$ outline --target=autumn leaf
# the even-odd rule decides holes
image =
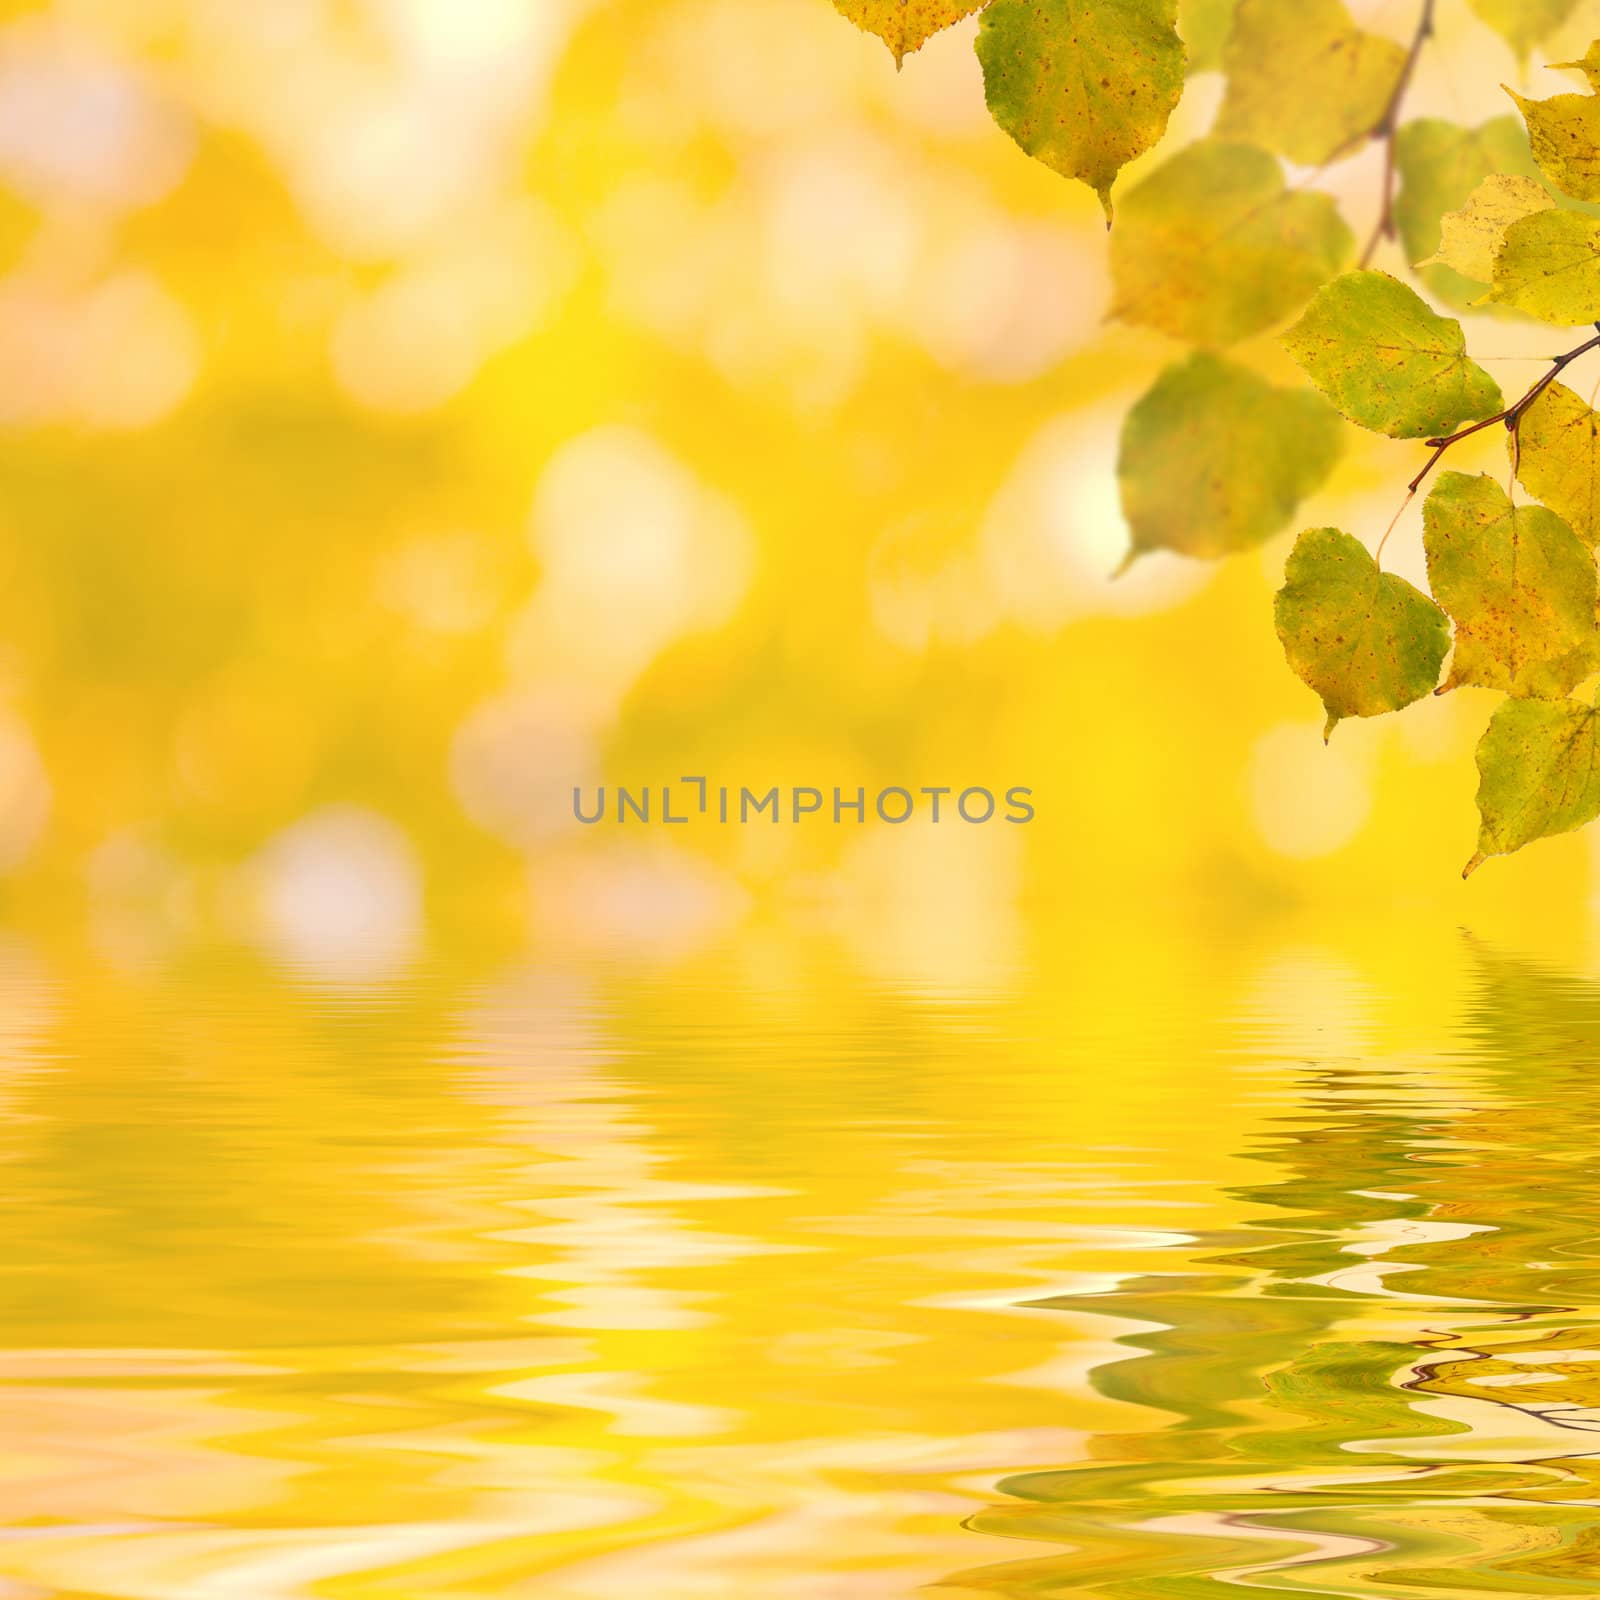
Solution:
[[[1594,557],[1564,520],[1543,506],[1514,506],[1501,486],[1489,477],[1446,473],[1426,501],[1424,545],[1432,594],[1456,622],[1455,651],[1447,688],[1474,685],[1547,698],[1563,696],[1593,671],[1600,638],[1596,620],[1597,577]]]
[[[1177,26],[1188,52],[1188,70],[1191,74],[1220,68],[1226,41],[1233,24],[1237,0],[1180,0]]]
[[[1484,179],[1497,173],[1532,178],[1538,176],[1523,123],[1508,114],[1471,129],[1432,117],[1403,124],[1396,137],[1396,166],[1400,184],[1395,204],[1395,220],[1407,260],[1416,263],[1434,257],[1441,247],[1443,215],[1463,208]],[[1492,267],[1481,280],[1466,279],[1446,265],[1423,265],[1418,273],[1432,294],[1451,305],[1465,307],[1482,300],[1492,281]]]
[[[1341,426],[1335,413],[1312,393],[1281,390],[1251,371],[1210,354],[1198,353],[1167,369],[1129,414],[1123,431],[1119,469],[1124,509],[1131,531],[1134,554],[1163,547],[1191,556],[1215,558],[1256,545],[1284,528],[1301,500],[1320,486],[1334,466],[1341,449]]]
[[[1447,265],[1468,279],[1490,284],[1494,279],[1496,255],[1510,226],[1523,218],[1555,206],[1547,190],[1537,180],[1515,175],[1490,175],[1474,191],[1464,207],[1441,218],[1441,242],[1437,253],[1419,266],[1438,264]]]
[[[1600,95],[1567,93],[1544,100],[1533,100],[1507,89],[1527,122],[1533,156],[1548,181],[1564,194],[1581,201],[1600,201]]]
[[[1521,59],[1525,59],[1531,49],[1567,20],[1576,9],[1578,0],[1469,0],[1472,10],[1503,37]]]
[[[1430,599],[1400,577],[1382,572],[1364,546],[1350,535],[1331,527],[1302,532],[1286,565],[1285,584],[1276,597],[1275,624],[1291,668],[1321,697],[1328,717],[1325,735],[1346,716],[1370,717],[1401,709],[1433,690],[1450,643],[1448,618]]]
[[[1064,175],[1085,182],[1098,194],[1110,222],[1112,185],[1122,166],[1155,145],[1182,93],[1186,52],[1175,25],[1178,0],[993,0],[981,18],[977,49],[983,70],[987,103],[995,120],[1023,150]]]
[[[1553,70],[1568,70],[1582,73],[1593,89],[1600,93],[1600,40],[1592,42],[1585,56],[1579,60],[1549,64]]]
[[[1228,85],[1215,130],[1219,136],[1263,145],[1302,165],[1317,166],[1350,152],[1381,124],[1405,65],[1407,53],[1391,40],[1358,30],[1341,0],[1242,0],[1223,56]]]
[[[1600,416],[1567,386],[1553,383],[1523,414],[1516,434],[1508,436],[1507,445],[1521,485],[1563,519],[1591,549],[1600,543]]]
[[[1479,783],[1477,801],[1481,822],[1477,852],[1464,869],[1466,877],[1489,856],[1511,853],[1536,840],[1582,827],[1600,815],[1600,747],[1597,743],[1597,713],[1592,706],[1570,699],[1551,701],[1511,699],[1500,704],[1476,748]]]
[[[1419,0],[1410,49],[1358,26],[1340,0],[835,0],[837,7],[903,55],[958,19],[978,11],[977,46],[990,113],[1024,152],[1096,191],[1108,216],[1118,173],[1162,138],[1188,72],[1223,66],[1226,79],[1213,131],[1173,153],[1125,195],[1110,249],[1113,316],[1189,344],[1127,413],[1117,471],[1133,558],[1156,548],[1208,560],[1258,546],[1284,527],[1331,473],[1343,442],[1339,416],[1396,440],[1427,439],[1432,453],[1410,485],[1414,495],[1454,447],[1504,420],[1513,475],[1540,503],[1519,505],[1493,478],[1444,473],[1423,508],[1429,595],[1382,569],[1363,544],[1337,528],[1312,528],[1297,539],[1274,610],[1289,665],[1323,700],[1329,734],[1341,718],[1399,711],[1434,689],[1449,658],[1448,688],[1479,685],[1508,695],[1480,745],[1480,859],[1600,816],[1596,709],[1566,697],[1600,668],[1596,551],[1600,546],[1600,415],[1555,379],[1599,340],[1569,350],[1508,410],[1495,379],[1470,357],[1464,328],[1394,276],[1365,268],[1340,273],[1356,245],[1334,199],[1309,180],[1287,182],[1283,161],[1319,169],[1377,140],[1386,145],[1368,252],[1396,236],[1430,293],[1447,303],[1563,324],[1600,323],[1600,40],[1568,68],[1596,93],[1514,98],[1527,124],[1505,115],[1468,128],[1433,117],[1396,124],[1435,20],[1432,0]],[[1468,0],[1524,58],[1576,10],[1575,0]],[[1321,395],[1285,387],[1219,353],[1299,313],[1282,343]]]
[[[1461,324],[1434,313],[1414,291],[1381,271],[1361,271],[1343,275],[1325,286],[1283,341],[1293,358],[1342,413],[1364,427],[1397,438],[1426,438],[1447,433],[1463,422],[1489,417],[1502,407],[1502,397],[1494,380],[1468,357]]]
[[[1526,312],[1542,321],[1574,326],[1600,318],[1600,220],[1569,210],[1548,210],[1528,215],[1508,227],[1495,255],[1492,299]]]
[[[1111,267],[1115,289],[1113,314],[1200,345],[1226,346],[1256,333],[1295,312],[1353,254],[1353,239],[1330,196],[1287,190],[1278,159],[1251,146],[1202,141],[1181,152],[1125,195],[1111,243]]]
[[[917,51],[929,38],[981,8],[988,0],[832,0],[836,9],[860,28],[879,37],[888,46],[898,66],[906,55]]]

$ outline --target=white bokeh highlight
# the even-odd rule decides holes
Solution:
[[[360,807],[340,805],[315,811],[273,837],[252,863],[259,932],[280,960],[329,980],[361,982],[387,977],[409,959],[418,944],[423,922],[422,877],[414,849],[404,831],[388,819]]]

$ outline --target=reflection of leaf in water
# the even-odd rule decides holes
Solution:
[[[1433,1422],[1412,1410],[1407,1395],[1395,1386],[1395,1380],[1417,1357],[1414,1347],[1392,1343],[1355,1343],[1329,1342],[1311,1347],[1286,1367],[1265,1377],[1273,1405],[1307,1419],[1309,1425],[1271,1439],[1275,1451],[1299,1462],[1311,1449],[1341,1449],[1352,1440],[1366,1441],[1385,1436],[1413,1438],[1430,1433],[1466,1432],[1465,1425]]]
[[[1095,1388],[1105,1396],[1173,1413],[1173,1430],[1211,1429],[1240,1423],[1247,1415],[1238,1409],[1241,1402],[1260,1400],[1261,1383],[1254,1373],[1284,1350],[1320,1333],[1328,1321],[1327,1309],[1316,1302],[1275,1299],[1236,1293],[1249,1282],[1236,1278],[1187,1278],[1172,1276],[1137,1279],[1115,1294],[1047,1300],[1035,1304],[1084,1307],[1091,1299],[1095,1310],[1137,1321],[1163,1324],[1159,1331],[1126,1335],[1119,1343],[1149,1352],[1143,1357],[1111,1363],[1094,1373]]]
[[[1233,1191],[1264,1210],[1251,1228],[1201,1239],[1213,1277],[1148,1274],[1111,1292],[1035,1303],[1130,1319],[1120,1344],[1142,1353],[1095,1369],[1096,1391],[1144,1406],[1162,1421],[1153,1430],[1097,1437],[1086,1466],[1016,1478],[1001,1486],[1015,1499],[973,1519],[981,1530],[1067,1545],[1067,1552],[956,1579],[968,1589],[1009,1594],[1202,1595],[1223,1583],[1324,1593],[1592,1594],[1600,1559],[1591,1506],[1600,1488],[1600,1353],[1600,1188],[1589,1174],[1600,1125],[1600,983],[1475,949],[1476,980],[1443,1081],[1395,1060],[1308,1064],[1277,1141],[1249,1155],[1272,1168],[1271,1180]],[[1352,1274],[1365,1263],[1399,1271]]]
[[[1353,1066],[1310,1068],[1305,1113],[1290,1122],[1283,1141],[1254,1155],[1288,1170],[1277,1182],[1234,1190],[1241,1199],[1298,1215],[1285,1221],[1271,1216],[1257,1224],[1265,1235],[1243,1253],[1217,1257],[1218,1263],[1243,1265],[1265,1275],[1269,1292],[1328,1294],[1326,1288],[1307,1289],[1307,1280],[1351,1266],[1353,1258],[1344,1249],[1349,1231],[1390,1219],[1420,1217],[1428,1211],[1423,1201],[1378,1197],[1409,1193],[1416,1186],[1415,1156],[1431,1135],[1413,1108],[1384,1101],[1369,1079]]]
[[[1433,1200],[1432,1216],[1489,1225],[1468,1251],[1440,1259],[1439,1291],[1506,1304],[1592,1306],[1600,1304],[1600,1191],[1587,1173],[1600,1131],[1600,986],[1588,979],[1476,948],[1477,984],[1464,1026],[1487,1092],[1480,1103],[1456,1116],[1450,1129],[1458,1150],[1418,1189]]]

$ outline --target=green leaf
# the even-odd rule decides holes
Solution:
[[[1434,689],[1450,642],[1447,616],[1427,597],[1400,577],[1382,572],[1364,546],[1348,534],[1330,527],[1302,532],[1287,563],[1285,584],[1276,597],[1275,624],[1291,668],[1321,697],[1328,715],[1327,735],[1343,717],[1378,715],[1401,709]]]
[[[1294,313],[1353,253],[1353,239],[1330,196],[1287,191],[1278,159],[1254,147],[1203,140],[1186,148],[1126,194],[1109,250],[1115,291],[1112,314],[1196,344],[1225,346],[1252,335]]]
[[[1543,506],[1514,506],[1498,483],[1489,477],[1449,473],[1442,475],[1424,507],[1424,545],[1432,594],[1456,622],[1455,655],[1446,689],[1466,684],[1499,689],[1514,695],[1554,698],[1565,694],[1593,671],[1600,634],[1596,620],[1597,577],[1594,557],[1564,520]]]
[[[832,0],[836,9],[860,28],[877,36],[888,46],[898,65],[906,55],[919,49],[932,36],[981,8],[988,0]]]
[[[1543,101],[1528,99],[1508,89],[1527,122],[1533,155],[1543,174],[1557,189],[1575,199],[1585,201],[1600,200],[1600,95],[1562,94]]]
[[[1420,119],[1401,126],[1396,141],[1396,167],[1400,182],[1395,205],[1395,218],[1407,261],[1418,262],[1434,256],[1441,246],[1441,220],[1445,214],[1462,208],[1482,181],[1493,174],[1509,174],[1532,178],[1538,176],[1523,123],[1507,114],[1470,130],[1440,119]],[[1432,295],[1453,306],[1466,307],[1481,300],[1492,280],[1492,270],[1480,281],[1469,280],[1445,265],[1421,267],[1420,276]]]
[[[1577,0],[1468,0],[1473,10],[1486,23],[1502,35],[1521,59],[1525,59],[1533,46],[1539,43],[1570,17],[1577,5]]]
[[[1520,309],[1541,320],[1562,325],[1576,325],[1600,319],[1600,220],[1572,211],[1558,209],[1534,213],[1509,226],[1496,253],[1492,300]]]
[[[1600,747],[1597,743],[1597,714],[1592,706],[1571,699],[1555,701],[1507,700],[1498,707],[1476,749],[1480,781],[1477,800],[1481,823],[1477,854],[1468,863],[1462,876],[1468,876],[1486,857],[1511,853],[1534,841],[1581,827],[1600,816]]]
[[[1336,414],[1319,398],[1303,390],[1280,390],[1255,373],[1210,354],[1198,353],[1166,369],[1130,412],[1123,430],[1119,467],[1123,503],[1132,536],[1134,554],[1163,547],[1196,557],[1219,557],[1260,543],[1286,526],[1298,503],[1324,482],[1340,454],[1342,427]]]
[[[1186,51],[1175,26],[1177,0],[993,0],[982,16],[976,49],[984,72],[986,101],[995,120],[1024,150],[1063,175],[1084,181],[1098,194],[1110,221],[1112,184],[1121,167],[1157,143],[1182,93]]]
[[[1300,322],[1285,336],[1285,347],[1310,378],[1344,415],[1366,428],[1397,438],[1425,438],[1446,434],[1464,422],[1489,417],[1503,407],[1500,390],[1491,377],[1468,358],[1461,324],[1435,314],[1413,290],[1380,271],[1360,271],[1340,276],[1320,290]]]
[[[1529,493],[1562,518],[1591,549],[1600,543],[1600,417],[1571,388],[1553,383],[1522,416],[1517,435],[1508,435],[1507,444],[1519,481]]]
[[[1179,0],[1178,30],[1188,50],[1188,70],[1190,74],[1221,68],[1226,41],[1233,24],[1237,0]]]
[[[1554,207],[1554,201],[1542,184],[1533,179],[1514,175],[1490,175],[1475,190],[1464,207],[1441,218],[1441,243],[1436,255],[1418,265],[1446,264],[1468,279],[1490,284],[1494,277],[1496,254],[1510,226],[1523,218]]]
[[[1406,52],[1391,40],[1358,30],[1341,0],[1239,0],[1236,19],[1223,56],[1229,83],[1216,126],[1218,136],[1261,144],[1302,165],[1317,166],[1350,152],[1381,124],[1406,62]]]

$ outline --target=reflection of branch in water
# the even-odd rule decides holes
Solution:
[[[1511,1398],[1488,1388],[1473,1386],[1473,1378],[1466,1378],[1467,1388],[1456,1387],[1447,1369],[1474,1361],[1515,1361],[1533,1351],[1558,1356],[1562,1347],[1526,1342],[1496,1349],[1460,1344],[1448,1359],[1419,1364],[1401,1387],[1418,1392],[1472,1400],[1507,1410],[1536,1423],[1546,1423],[1567,1431],[1600,1431],[1600,1415],[1594,1415],[1596,1406],[1561,1402],[1547,1406]],[[1560,1375],[1547,1372],[1530,1376],[1513,1371],[1498,1375],[1527,1378],[1530,1383],[1542,1375],[1558,1382]],[[1586,1457],[1592,1452],[1582,1450],[1572,1457],[1540,1456],[1541,1463]],[[1552,1315],[1573,1313],[1577,1308],[1552,1308]],[[1580,1418],[1579,1413],[1591,1413]]]
[[[1600,1188],[1585,1175],[1600,1127],[1600,984],[1474,951],[1476,989],[1448,1056],[1449,1093],[1441,1100],[1436,1074],[1387,1061],[1308,1065],[1280,1140],[1248,1156],[1273,1168],[1272,1180],[1233,1191],[1267,1213],[1244,1230],[1202,1241],[1212,1276],[1147,1274],[1109,1294],[1065,1297],[1042,1305],[1130,1320],[1120,1344],[1138,1354],[1097,1367],[1089,1379],[1097,1393],[1145,1407],[1151,1430],[1098,1436],[1085,1466],[1005,1481],[1013,1500],[971,1520],[983,1531],[1071,1546],[1063,1553],[959,1578],[962,1586],[1009,1594],[1189,1592],[1221,1581],[1255,1583],[1287,1564],[1324,1594],[1370,1593],[1373,1586],[1519,1590],[1529,1575],[1573,1577],[1588,1569],[1587,1524],[1600,1491],[1600,1453],[1555,1448],[1556,1436],[1600,1432],[1600,1377],[1593,1408],[1565,1393],[1557,1403],[1462,1385],[1453,1369],[1512,1353],[1485,1336],[1485,1321],[1559,1337],[1600,1319]],[[1448,1224],[1433,1237],[1406,1241],[1406,1295],[1350,1290],[1351,1246],[1417,1220]],[[1522,1460],[1504,1460],[1506,1438],[1480,1436],[1481,1423],[1417,1408],[1421,1396],[1480,1400],[1549,1436]],[[1515,1349],[1559,1350],[1525,1337]]]

